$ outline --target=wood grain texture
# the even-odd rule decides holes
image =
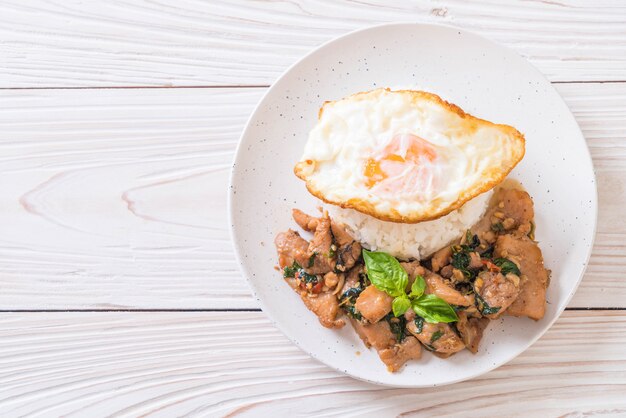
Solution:
[[[3,330],[0,357],[0,408],[5,416],[184,416],[229,417],[290,416],[359,417],[407,416],[468,417],[569,416],[625,416],[626,410],[626,313],[606,312],[567,312],[541,340],[512,362],[477,379],[441,388],[416,390],[385,388],[357,381],[336,372],[308,357],[272,327],[262,313],[77,313],[3,314],[0,318],[0,326]]]
[[[6,90],[0,92],[0,276],[0,309],[171,309],[258,308],[237,268],[227,229],[226,196],[229,169],[242,126],[265,89],[142,89],[140,95],[133,89],[93,90]],[[559,89],[579,121],[590,146],[598,176],[600,211],[596,245],[584,280],[570,307],[626,307],[626,221],[623,209],[626,205],[626,84],[559,84]]]
[[[292,63],[312,49],[326,41],[350,31],[379,23],[405,21],[451,24],[474,31],[515,50],[526,57],[553,81],[626,80],[626,6],[623,2],[608,0],[513,1],[487,0],[468,2],[464,0],[417,1],[391,0],[348,1],[322,0],[256,1],[198,1],[156,2],[147,0],[85,1],[26,0],[0,3],[0,87],[153,86],[236,85],[269,84]]]

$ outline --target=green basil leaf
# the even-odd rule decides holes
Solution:
[[[443,336],[443,332],[439,330],[436,331],[436,332],[432,334],[430,342],[431,345]]]
[[[401,343],[404,339],[406,335],[406,319],[402,316],[398,317],[394,317],[391,312],[385,316],[384,320],[388,322],[390,329],[393,334],[395,338],[397,343]]]
[[[451,265],[455,268],[461,270],[465,270],[469,268],[469,265],[471,260],[469,254],[466,252],[457,252],[452,255],[451,261]]]
[[[416,316],[414,320],[414,322],[416,326],[416,330],[417,334],[421,334],[423,330],[424,320],[422,317],[418,316]]]
[[[310,268],[314,266],[315,258],[317,254],[317,252],[313,252],[313,254],[309,257],[308,264],[308,268]]]
[[[283,277],[286,278],[294,278],[297,271],[301,270],[301,266],[295,261],[294,261],[291,266],[286,266],[283,270]]]
[[[458,316],[452,307],[442,299],[432,294],[426,294],[412,301],[412,310],[418,315],[424,318],[426,322],[433,323],[445,322],[446,323],[458,321]]]
[[[392,308],[394,316],[398,317],[402,315],[411,307],[411,303],[409,299],[405,294],[401,296],[397,297],[393,300],[392,304]]]
[[[371,252],[363,249],[363,256],[367,270],[368,277],[372,284],[378,289],[385,292],[394,297],[405,295],[405,289],[408,283],[408,276],[406,272],[401,266],[397,259],[386,253],[380,252]]]
[[[409,296],[412,298],[416,298],[422,296],[425,290],[426,286],[425,280],[424,279],[421,275],[417,275],[411,287],[411,291]]]
[[[510,273],[516,274],[517,276],[521,276],[521,272],[515,263],[510,260],[506,258],[497,258],[492,261],[496,265],[500,268],[503,275]]]
[[[502,307],[492,307],[477,293],[475,293],[475,296],[476,306],[479,311],[482,315],[486,315],[495,314],[499,312],[501,308]]]

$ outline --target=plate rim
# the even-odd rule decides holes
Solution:
[[[526,351],[550,330],[556,321],[560,318],[578,289],[587,269],[594,245],[597,233],[598,213],[598,195],[597,178],[588,144],[578,122],[569,107],[551,81],[527,59],[511,48],[483,36],[471,30],[448,24],[404,21],[397,21],[365,26],[333,38],[313,48],[286,68],[267,89],[258,101],[249,116],[239,137],[231,165],[228,185],[227,204],[229,227],[229,233],[240,271],[246,280],[254,298],[259,304],[262,311],[271,324],[275,327],[292,343],[310,357],[330,368],[342,374],[358,380],[380,386],[400,388],[427,388],[440,387],[471,380],[490,372],[510,362]],[[344,369],[339,368],[325,362],[315,353],[306,349],[286,331],[276,319],[270,314],[264,301],[258,296],[255,285],[243,262],[243,258],[240,252],[240,242],[235,233],[235,217],[233,205],[233,185],[239,159],[242,152],[242,143],[251,128],[252,123],[266,98],[291,71],[302,62],[321,49],[347,38],[367,31],[389,27],[400,27],[403,26],[434,27],[450,29],[469,34],[494,47],[506,50],[524,60],[550,87],[567,110],[575,124],[577,130],[583,140],[587,163],[591,169],[591,174],[593,182],[593,197],[590,208],[590,217],[593,221],[592,234],[583,266],[571,292],[565,299],[563,306],[549,323],[545,324],[545,328],[535,336],[522,345],[518,353],[506,360],[493,363],[475,373],[441,383],[433,384],[408,384],[383,382],[356,375]]]

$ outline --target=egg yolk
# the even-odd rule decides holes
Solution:
[[[437,158],[436,150],[432,145],[423,139],[413,134],[397,134],[392,139],[382,150],[366,160],[364,167],[364,173],[367,187],[371,189],[381,183],[385,184],[385,190],[394,191],[413,189],[421,183],[429,177],[431,163]]]

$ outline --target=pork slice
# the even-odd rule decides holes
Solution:
[[[348,244],[339,247],[336,252],[337,256],[336,269],[339,271],[347,271],[355,265],[359,259],[361,254],[361,245],[357,241],[353,241]]]
[[[421,346],[417,339],[411,336],[406,336],[402,342],[378,351],[379,356],[390,372],[395,372],[401,369],[406,362],[413,359],[420,359],[422,351]]]
[[[421,333],[415,321],[407,323],[406,329],[413,335],[428,349],[435,352],[439,356],[445,358],[464,349],[465,345],[449,324],[443,323],[434,324],[423,321]]]
[[[479,237],[489,243],[493,243],[498,232],[512,231],[521,228],[524,230],[529,230],[529,225],[534,216],[533,202],[529,194],[525,191],[511,188],[500,188],[494,194],[490,202],[489,207],[484,215],[478,223],[471,228],[471,232]]]
[[[426,284],[426,293],[435,295],[442,299],[449,304],[461,306],[469,306],[470,302],[468,298],[448,284],[446,282],[442,277],[437,274],[425,269],[425,273],[424,277]]]
[[[344,284],[340,292],[340,296],[344,293],[349,289],[357,287],[360,287],[360,279],[359,275],[365,271],[362,265],[358,265],[353,268],[345,275],[345,279]]]
[[[546,295],[546,289],[548,284],[549,272],[544,266],[541,250],[535,242],[525,236],[517,237],[509,234],[498,237],[494,251],[494,256],[507,258],[517,264],[521,273],[521,288],[518,296],[507,310],[507,315],[520,316],[526,316],[535,320],[542,319],[545,313]]]
[[[314,313],[318,317],[319,321],[324,327],[331,328],[342,328],[346,323],[341,319],[337,319],[338,314],[340,309],[337,297],[330,292],[323,292],[316,295],[308,293],[303,291],[299,294],[306,307]]]
[[[462,340],[465,345],[471,353],[476,353],[484,331],[489,323],[489,318],[482,318],[470,317],[464,310],[457,313],[459,319],[456,325]]]
[[[371,285],[360,293],[355,305],[357,310],[361,313],[362,317],[368,320],[369,322],[374,323],[378,322],[392,310],[392,305],[393,297],[390,296],[385,292],[378,289],[375,286]]]
[[[474,283],[474,290],[487,305],[493,309],[497,309],[497,312],[488,313],[483,311],[484,316],[493,319],[497,318],[503,314],[517,298],[520,293],[520,280],[518,276],[509,273],[505,276],[498,272],[483,271],[478,276]]]
[[[450,264],[452,255],[452,251],[451,246],[447,246],[437,251],[432,257],[431,260],[431,267],[434,272],[439,272],[440,269]]]
[[[387,321],[382,321],[375,323],[365,324],[351,318],[350,321],[355,330],[366,346],[367,347],[374,347],[377,351],[389,348],[395,344],[396,340]]]
[[[275,239],[275,245],[278,253],[279,265],[282,268],[292,265],[295,260],[301,267],[307,267],[310,257],[308,252],[309,244],[306,240],[301,237],[298,232],[288,229],[290,230],[278,234]]]
[[[318,219],[317,225],[314,234],[313,238],[310,243],[308,249],[308,253],[310,257],[310,261],[307,265],[302,267],[307,267],[307,271],[313,274],[324,274],[335,269],[336,261],[331,251],[331,247],[333,244],[333,239],[330,227],[330,220],[327,215]]]
[[[314,232],[316,229],[318,224],[319,218],[314,217],[309,215],[298,209],[292,209],[292,216],[294,220],[300,227],[306,231],[310,232]]]
[[[335,240],[335,243],[339,246],[344,246],[350,244],[355,241],[351,234],[348,233],[343,225],[331,220],[331,230]]]

